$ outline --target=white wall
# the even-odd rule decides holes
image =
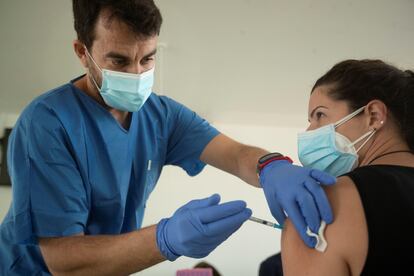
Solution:
[[[293,1],[271,0],[156,0],[164,16],[160,40],[165,46],[162,65],[157,67],[158,78],[156,90],[166,94],[186,104],[210,120],[231,123],[264,123],[272,125],[282,123],[290,125],[300,123],[302,119],[295,120],[292,115],[296,118],[306,110],[308,93],[316,79],[329,69],[334,63],[346,58],[381,58],[401,66],[414,68],[413,50],[414,46],[414,0],[309,0]],[[73,52],[71,42],[75,37],[71,7],[71,1],[41,0],[36,1],[18,0],[0,0],[0,84],[0,112],[19,112],[32,98],[81,74],[83,70]]]
[[[10,204],[11,198],[11,188],[6,186],[0,186],[0,222],[1,222],[6,214]],[[4,133],[4,128],[14,127],[13,126],[17,120],[18,114],[12,113],[3,112],[2,114],[0,111],[0,137],[3,137]],[[0,163],[2,159],[2,153],[0,150]],[[0,148],[1,150],[1,145]],[[1,171],[1,166],[0,169]]]
[[[168,95],[187,105],[211,121],[223,132],[243,142],[286,153],[296,157],[296,133],[306,125],[307,96],[314,81],[335,63],[346,58],[381,58],[407,68],[414,68],[414,0],[313,0],[293,1],[271,0],[155,0],[165,17],[160,40],[163,46],[158,61],[156,90]],[[37,1],[15,0],[0,0],[0,7],[0,129],[15,122],[15,115],[36,96],[83,73],[71,47],[71,42],[75,37],[72,25],[71,1],[41,0]],[[157,188],[150,199],[144,225],[156,223],[160,218],[171,215],[175,209],[193,198],[204,197],[219,191],[224,200],[245,199],[257,217],[271,219],[262,191],[249,187],[236,178],[210,167],[195,178],[188,177],[179,168],[166,167]],[[279,231],[247,221],[238,232],[206,259],[215,265],[225,275],[256,275],[259,262],[279,250]],[[141,275],[174,275],[174,270],[192,266],[197,260],[183,258],[173,263],[165,262],[139,274]],[[0,219],[4,214],[10,203],[10,189],[0,187]]]
[[[414,0],[308,0],[292,1],[270,0],[157,0],[164,13],[165,22],[160,39],[169,46],[165,52],[165,92],[186,103],[213,121],[219,121],[257,124],[257,122],[273,125],[283,123],[298,124],[304,119],[294,120],[291,114],[303,114],[307,107],[307,98],[314,81],[340,60],[351,58],[380,58],[402,66],[414,68]]]
[[[11,188],[9,187],[4,186],[0,186],[0,222],[2,221],[6,214],[10,205],[11,197]]]

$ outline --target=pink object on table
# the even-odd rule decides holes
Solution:
[[[176,274],[176,276],[213,276],[213,270],[210,268],[196,268],[192,269],[188,269],[178,270]]]

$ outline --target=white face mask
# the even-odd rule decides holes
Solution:
[[[314,130],[304,132],[298,134],[298,152],[299,158],[303,166],[321,170],[336,176],[338,176],[346,173],[358,166],[358,152],[370,139],[375,134],[376,130],[369,131],[353,142],[343,135],[335,131],[336,128],[345,123],[363,111],[365,106],[353,112],[335,123],[324,126]],[[366,138],[366,139],[362,145],[356,150],[354,145]]]
[[[152,88],[154,83],[154,75],[155,67],[141,74],[134,74],[108,70],[106,69],[102,69],[94,60],[86,48],[85,49],[87,54],[102,74],[102,84],[100,89],[92,74],[91,75],[93,81],[103,99],[107,105],[116,109],[124,111],[135,112],[141,108],[149,97],[152,92]]]

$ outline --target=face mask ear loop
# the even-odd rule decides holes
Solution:
[[[90,75],[92,80],[98,91],[100,91],[101,90],[98,85],[96,81],[95,80],[95,79],[91,73]]]
[[[88,56],[92,61],[101,73],[102,75],[102,70],[90,54],[87,48],[85,46],[85,51]],[[92,80],[94,83],[94,84],[98,90],[99,91],[101,90],[98,85],[95,79],[92,74],[91,74],[89,69],[88,69]]]
[[[97,64],[91,55],[86,47],[85,48],[86,53],[88,56],[99,70],[102,74],[102,70],[101,67]]]
[[[364,106],[360,108],[351,113],[335,123],[334,126],[336,128],[347,122],[358,114],[364,110],[365,106]]]
[[[351,146],[355,145],[356,144],[361,141],[368,136],[368,137],[363,143],[356,151],[358,153],[365,145],[371,138],[376,132],[376,129],[373,130],[369,132],[368,132],[352,143]]]

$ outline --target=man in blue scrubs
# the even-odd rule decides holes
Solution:
[[[75,52],[87,73],[40,96],[26,107],[15,126],[10,139],[8,160],[13,189],[12,205],[0,229],[0,275],[47,275],[51,274],[102,275],[123,275],[142,270],[165,260],[173,261],[181,256],[200,258],[205,257],[240,227],[250,217],[251,212],[243,201],[221,202],[218,194],[186,203],[170,217],[162,219],[158,224],[140,229],[146,202],[157,181],[164,165],[175,165],[181,167],[191,176],[198,174],[207,163],[237,176],[254,186],[262,187],[273,215],[282,223],[287,213],[308,245],[313,247],[315,241],[305,235],[306,225],[316,230],[321,219],[332,221],[329,205],[319,183],[332,184],[335,180],[323,173],[292,165],[288,157],[241,144],[220,133],[191,110],[167,97],[159,96],[152,92],[156,47],[162,19],[159,11],[152,0],[73,0],[75,27],[78,37],[73,44]],[[257,168],[260,175],[260,182],[257,176]]]

